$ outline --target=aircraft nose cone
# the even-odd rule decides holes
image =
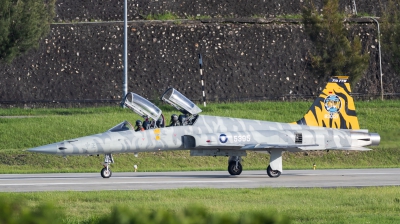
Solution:
[[[50,145],[46,145],[33,148],[28,149],[27,151],[39,153],[56,154],[57,154],[59,150],[58,149],[57,144],[48,144]]]

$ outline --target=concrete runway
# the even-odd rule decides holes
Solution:
[[[46,191],[89,191],[112,190],[149,190],[168,189],[191,188],[249,188],[272,187],[318,187],[322,188],[343,187],[389,186],[400,186],[400,169],[337,169],[335,170],[284,170],[283,174],[278,178],[269,178],[265,171],[243,171],[241,175],[237,176],[230,176],[227,171],[207,171],[185,172],[146,172],[113,173],[112,177],[108,179],[103,179],[99,173],[70,173],[34,174],[4,174],[0,175],[0,192],[23,192]]]

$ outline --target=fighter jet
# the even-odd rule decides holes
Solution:
[[[135,93],[128,93],[124,98],[122,104],[144,117],[143,126],[135,131],[133,125],[126,120],[103,133],[63,141],[47,145],[29,149],[32,152],[55,154],[63,156],[72,155],[92,155],[105,154],[103,168],[100,173],[103,178],[109,178],[112,174],[110,164],[114,162],[112,154],[119,153],[132,153],[177,150],[190,150],[190,156],[228,156],[228,172],[232,175],[240,175],[242,171],[242,157],[246,155],[248,151],[270,154],[270,161],[266,171],[269,177],[277,178],[282,174],[282,152],[298,152],[310,150],[354,150],[363,151],[370,150],[364,146],[374,146],[380,144],[380,136],[376,133],[370,133],[366,130],[360,129],[350,88],[350,84],[346,76],[331,77],[326,86],[312,105],[306,115],[297,122],[285,123],[225,117],[201,115],[202,110],[191,101],[174,88],[167,89],[161,98],[165,102],[175,107],[181,113],[172,119],[178,119],[165,127],[165,119],[158,107],[146,99]]]

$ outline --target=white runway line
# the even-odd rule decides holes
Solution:
[[[190,183],[226,183],[251,182],[253,181],[243,180],[230,180],[232,181],[226,180],[228,181],[164,181],[144,182],[137,182],[133,181],[127,182],[101,182],[81,183],[30,183],[10,184],[0,184],[0,186],[42,186],[53,185],[51,186],[58,185],[95,185],[116,184],[169,184]]]

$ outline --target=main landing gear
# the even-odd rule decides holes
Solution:
[[[280,176],[282,172],[282,156],[283,150],[281,149],[274,149],[267,152],[270,154],[270,163],[266,171],[267,171],[268,176],[272,178],[276,178]],[[228,171],[230,175],[239,175],[242,173],[241,156],[230,156],[228,162]]]
[[[100,173],[103,178],[110,178],[112,174],[112,172],[110,168],[109,167],[110,164],[115,162],[114,161],[112,155],[113,154],[105,154],[105,157],[103,165],[104,167],[101,171]]]
[[[283,150],[275,149],[270,151],[269,150],[270,158],[270,163],[266,171],[267,171],[268,176],[272,178],[276,178],[280,176],[282,172],[282,156]]]
[[[242,166],[240,162],[241,161],[241,157],[239,156],[231,156],[228,161],[228,170],[229,174],[234,175],[240,175],[242,171]]]
[[[267,171],[268,176],[272,178],[276,178],[280,176],[281,174],[282,173],[278,170],[272,170],[271,166],[269,165],[266,171]]]

